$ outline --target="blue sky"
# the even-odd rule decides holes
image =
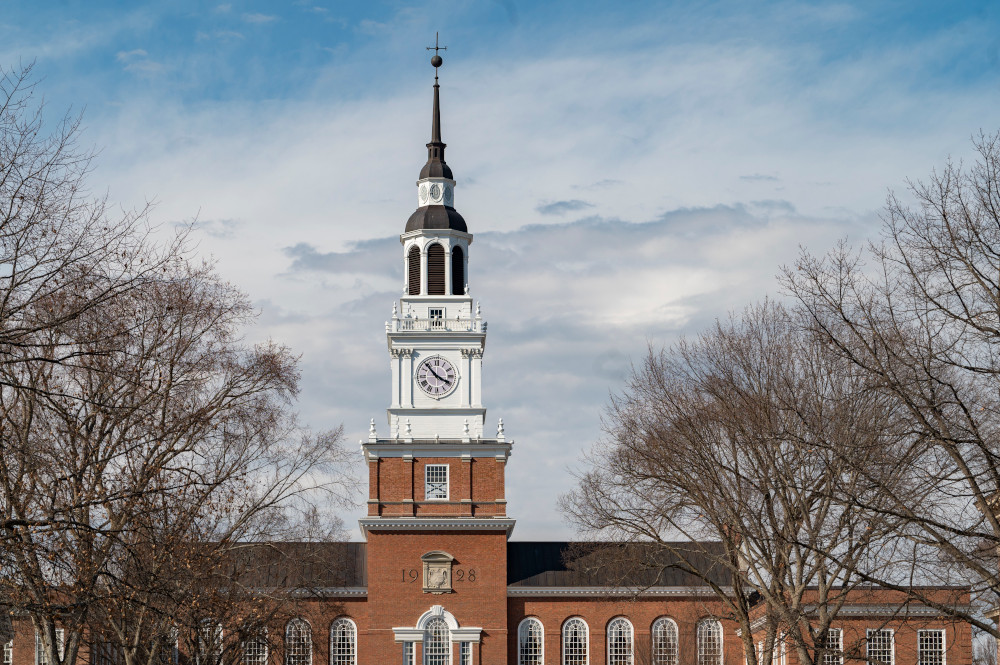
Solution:
[[[34,62],[52,119],[68,107],[84,111],[84,143],[101,149],[90,186],[127,209],[155,200],[152,218],[165,230],[195,220],[197,251],[251,296],[262,314],[249,339],[272,337],[303,354],[302,419],[320,429],[344,423],[351,442],[365,435],[370,416],[383,425],[389,379],[382,324],[403,284],[398,235],[417,202],[413,183],[426,156],[432,75],[425,49],[441,31],[444,138],[457,181],[456,203],[476,237],[470,253],[470,285],[490,323],[483,390],[491,422],[501,415],[516,445],[508,472],[511,515],[519,519],[514,538],[568,538],[575,535],[554,506],[600,433],[600,410],[648,345],[658,346],[699,330],[726,313],[779,290],[774,275],[804,247],[820,253],[844,236],[856,243],[875,236],[887,192],[971,152],[970,136],[1000,128],[1000,2],[700,3],[478,1],[411,3],[238,2],[214,3],[7,2],[0,13],[0,65]]]

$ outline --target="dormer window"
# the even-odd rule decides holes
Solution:
[[[430,500],[447,500],[449,496],[448,485],[448,465],[444,464],[435,464],[425,466],[425,499]]]

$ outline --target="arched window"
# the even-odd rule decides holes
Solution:
[[[266,665],[268,658],[267,630],[264,626],[247,630],[243,637],[241,658],[242,665]]]
[[[723,645],[721,624],[717,620],[705,618],[699,621],[697,625],[697,642],[698,650],[697,665],[722,665],[723,659]]]
[[[651,651],[652,665],[678,665],[678,629],[676,623],[671,619],[663,617],[656,620],[652,627],[651,633],[652,647]]]
[[[536,618],[526,618],[521,623],[518,630],[518,665],[543,665],[544,637],[542,623]]]
[[[588,665],[588,626],[581,618],[575,617],[564,622],[562,633],[562,650],[563,654],[562,661],[563,665]]]
[[[452,250],[451,263],[452,295],[462,295],[465,293],[464,262],[464,254],[461,246],[455,246]]]
[[[633,665],[633,627],[627,619],[620,617],[609,622],[607,629],[607,665]]]
[[[332,623],[330,631],[330,665],[357,665],[357,631],[354,622],[347,618],[339,618]]]
[[[451,641],[450,630],[445,620],[440,617],[434,617],[427,622],[424,633],[423,644],[423,665],[451,665]]]
[[[409,295],[420,295],[421,281],[420,274],[420,249],[415,245],[408,251],[407,262],[407,291]]]
[[[310,623],[301,618],[295,618],[287,623],[285,637],[285,665],[312,665],[312,640]]]
[[[445,295],[445,251],[442,245],[438,243],[432,243],[427,250],[427,255],[428,295]]]

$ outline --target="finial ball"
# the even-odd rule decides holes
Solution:
[[[440,67],[443,63],[443,59],[438,55],[434,55],[431,59],[432,66],[436,68]]]

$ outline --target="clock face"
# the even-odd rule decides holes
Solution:
[[[433,356],[426,359],[419,364],[416,371],[416,380],[421,389],[426,393],[434,397],[441,397],[451,392],[456,384],[457,374],[452,364],[444,358],[439,356]]]
[[[426,185],[422,185],[418,190],[419,194],[419,198],[421,203],[426,203],[428,196],[427,189]]]
[[[437,183],[432,183],[429,189],[429,193],[432,200],[436,201],[440,200],[442,193],[441,186]]]
[[[453,191],[450,186],[446,186],[444,192],[444,204],[450,206],[453,202]]]

